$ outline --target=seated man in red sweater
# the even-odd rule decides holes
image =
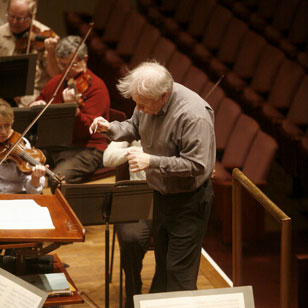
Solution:
[[[103,153],[108,143],[106,138],[99,133],[91,135],[89,132],[89,128],[94,119],[99,116],[107,117],[109,120],[110,98],[106,85],[102,80],[87,68],[87,46],[83,43],[73,64],[52,103],[57,104],[77,101],[78,105],[76,112],[73,137],[72,146],[66,147],[61,146],[45,149],[47,160],[54,172],[63,176],[66,183],[80,183],[84,181],[85,177],[95,172],[97,169],[102,167],[102,161]],[[62,72],[66,71],[81,40],[80,36],[68,36],[61,39],[56,48],[56,55],[59,68]],[[48,82],[42,90],[36,101],[32,102],[29,106],[44,105],[50,101],[61,79],[62,75],[57,75]],[[79,89],[82,93],[78,92],[78,86],[81,78],[84,80],[80,84],[82,89]],[[53,192],[54,190],[53,184],[50,183]],[[77,92],[75,87],[71,85],[77,85]]]

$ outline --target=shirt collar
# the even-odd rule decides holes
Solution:
[[[172,91],[169,96],[168,99],[164,104],[160,110],[156,115],[156,116],[160,117],[158,116],[163,116],[167,111],[169,107],[171,102],[171,98],[173,94],[173,91]]]

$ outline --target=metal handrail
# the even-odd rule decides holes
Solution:
[[[232,243],[233,285],[238,286],[242,285],[242,202],[241,198],[242,194],[242,188],[249,192],[252,197],[258,201],[270,215],[274,217],[281,225],[281,243],[280,274],[280,308],[289,308],[291,300],[291,234],[292,220],[274,203],[250,180],[238,168],[234,168],[232,174]]]

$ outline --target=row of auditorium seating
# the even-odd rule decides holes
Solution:
[[[262,131],[257,123],[249,116],[244,114],[241,107],[234,100],[227,96],[220,85],[216,85],[203,70],[197,67],[188,56],[179,51],[175,44],[170,40],[162,35],[158,29],[147,22],[139,13],[124,6],[117,6],[123,0],[118,0],[113,9],[111,9],[109,20],[98,31],[94,31],[87,41],[89,49],[89,67],[106,81],[108,88],[112,89],[112,107],[121,109],[128,101],[123,101],[123,105],[119,104],[118,98],[114,94],[117,78],[124,76],[127,68],[131,68],[145,60],[155,58],[169,69],[175,80],[192,89],[208,101],[215,111],[215,126],[218,158],[215,185],[215,189],[221,190],[220,199],[216,202],[216,213],[224,213],[227,208],[231,209],[231,177],[230,170],[235,167],[242,169],[259,186],[265,185],[269,170],[277,149],[277,145],[274,139]],[[66,15],[66,23],[73,20],[68,28],[73,33],[82,34],[87,28],[86,24],[76,18],[76,14],[71,12]],[[123,30],[121,35],[111,43],[107,41],[106,36],[111,37],[111,32],[117,27],[112,27],[113,20],[118,20],[114,16],[119,16],[126,13],[126,22],[122,24]],[[227,211],[221,224],[226,226],[231,220],[230,212]],[[230,228],[226,227],[223,236],[225,241],[229,241],[231,232]],[[119,12],[120,7],[124,8],[127,13]],[[131,115],[128,111],[127,116]],[[216,217],[222,217],[221,214]],[[214,87],[215,91],[211,92]]]
[[[243,82],[243,80],[239,80],[232,70],[223,83],[228,84],[227,80],[232,80],[228,83],[230,84],[229,89],[236,93],[240,91],[242,98],[234,97],[241,102],[244,101],[249,103],[244,104],[244,110],[246,104],[248,109],[253,105],[254,110],[256,105],[259,112],[259,105],[263,102],[272,102],[278,106],[277,103],[283,102],[282,107],[282,111],[286,114],[286,107],[290,102],[290,95],[293,89],[292,87],[284,87],[283,80],[284,82],[284,73],[290,71],[281,69],[281,78],[277,78],[276,87],[273,87],[273,90],[267,101],[263,99],[268,93],[277,69],[282,61],[280,57],[283,57],[279,51],[273,47],[267,45],[258,63],[258,69],[252,78],[251,87]],[[132,27],[124,27],[124,31],[128,33],[123,33],[121,42],[117,46],[117,53],[128,60],[131,55],[134,47],[138,38],[138,34],[140,29],[145,22],[144,18],[135,12],[135,14],[131,13],[131,8],[128,8],[127,2],[125,3],[120,1],[108,5],[104,4],[104,12],[113,7],[115,8],[109,19],[107,17],[105,24],[107,31],[104,32],[102,18],[100,18],[99,31],[104,34],[102,36],[104,44],[106,43],[110,45],[115,44],[116,40],[119,39],[119,24],[123,29],[123,22],[117,22],[117,27],[108,27],[108,24],[114,24],[116,19],[117,21],[125,19],[125,15],[127,20],[127,25],[133,25]],[[243,75],[243,68],[246,68],[244,76],[249,76],[249,72],[253,71],[252,67],[256,65],[256,52],[253,56],[249,56],[255,61],[249,61],[254,64],[247,68],[244,61],[251,52],[249,51],[260,50],[264,43],[264,41],[254,33],[247,30],[247,26],[243,25],[238,19],[234,18],[230,22],[227,30],[235,28],[235,30],[231,31],[228,37],[226,32],[223,42],[225,42],[224,47],[219,50],[218,56],[226,56],[226,65],[221,65],[220,61],[215,56],[212,60],[209,68],[218,67],[216,71],[220,72],[217,75],[225,72],[226,74],[224,67],[227,67],[228,61],[231,61],[230,54],[236,55],[240,38],[247,32],[245,39],[246,44],[243,45],[247,48],[242,47],[240,55],[242,56],[237,57],[238,61],[233,66]],[[216,9],[221,14],[214,15],[213,21],[218,20],[220,15],[224,15],[222,12],[226,11],[221,6],[215,5]],[[117,63],[117,58],[112,56],[113,50],[107,54],[107,63]],[[159,35],[157,30],[150,29],[144,32],[145,37],[150,32],[150,37],[154,33],[153,39]],[[95,46],[94,41],[100,51],[105,49],[98,45],[102,44],[101,40],[96,41],[92,39],[91,43]],[[283,95],[283,92],[278,99],[276,98],[280,92],[280,88],[285,89],[289,89],[288,95]],[[260,42],[259,47],[261,48],[250,48],[250,43],[255,41]],[[288,68],[293,64],[290,60],[283,58],[284,62],[286,62],[285,66]],[[134,53],[134,59],[131,63],[133,65],[141,59]],[[234,52],[230,52],[230,46],[229,41],[231,42],[237,41],[237,43],[232,45]],[[170,41],[168,45],[171,54],[174,47]],[[160,50],[160,46],[166,46],[166,44],[158,44],[157,53],[159,54]],[[239,39],[235,40],[233,35],[240,32]],[[297,78],[293,78],[291,84],[296,85]],[[96,63],[98,63],[93,55],[90,59]],[[241,25],[240,27],[243,31],[238,31],[237,23]],[[297,68],[298,76],[302,73],[301,69]],[[116,76],[109,75],[112,80],[116,80]],[[213,41],[214,43],[217,36],[213,35]],[[211,33],[216,31],[208,31],[209,37]],[[185,59],[184,63],[188,63],[190,61]],[[115,93],[117,92],[115,88],[111,87]],[[187,3],[191,1],[184,1],[180,3]],[[97,15],[100,16],[99,11],[101,10],[97,10]],[[218,27],[210,27],[212,30]],[[291,69],[290,77],[293,77]],[[138,24],[138,28],[133,26]],[[133,42],[129,46],[129,41]],[[140,49],[144,47],[144,45],[139,47]],[[96,53],[100,57],[101,53]],[[256,92],[250,90],[260,90]],[[207,1],[203,1],[202,3],[207,3]],[[163,62],[167,60],[164,57]],[[235,88],[234,84],[239,86]],[[128,46],[132,48],[124,48]],[[244,92],[240,90],[244,88]],[[135,24],[133,24],[131,23],[135,21]],[[154,39],[150,41],[153,43]],[[143,52],[140,50],[139,54]],[[268,78],[264,78],[265,75]],[[106,14],[102,16],[107,16]],[[160,41],[164,39],[163,37]],[[247,94],[249,98],[247,99]]]
[[[228,95],[241,104],[243,110],[258,120],[263,129],[276,138],[280,145],[279,157],[282,164],[289,173],[296,179],[306,172],[300,168],[300,153],[304,151],[300,140],[305,137],[305,131],[308,127],[307,80],[307,74],[304,67],[289,57],[290,55],[283,50],[279,44],[273,45],[273,41],[262,32],[256,32],[248,22],[248,17],[239,16],[239,7],[254,8],[249,16],[255,16],[259,11],[264,13],[274,7],[273,23],[267,25],[266,29],[272,29],[278,18],[276,11],[283,16],[287,14],[294,24],[294,29],[300,26],[296,23],[301,23],[300,32],[307,42],[307,18],[303,21],[301,13],[307,9],[307,1],[294,1],[291,5],[282,0],[278,3],[264,3],[260,1],[253,6],[253,1],[221,1],[207,0],[203,1],[195,0],[181,1],[177,6],[173,0],[164,2],[143,0],[138,2],[149,21],[159,26],[162,32],[174,42],[179,49],[187,54],[197,66],[203,69],[212,80],[223,74],[226,75],[222,82],[222,86]],[[291,28],[290,34],[295,30]],[[307,55],[308,51],[303,51]]]
[[[272,44],[278,47],[289,57],[296,60],[306,69],[308,69],[308,21],[307,17],[308,13],[308,4],[306,0],[296,0],[292,1],[286,0],[248,0],[244,1],[224,0],[189,0],[178,2],[174,0],[161,1],[149,0],[139,0],[138,3],[140,9],[147,17],[153,23],[160,26],[165,34],[171,36],[180,31],[187,33],[196,39],[200,41],[205,32],[206,25],[211,18],[220,14],[217,10],[223,10],[216,5],[219,4],[223,6],[236,17],[243,21],[251,29],[257,32],[265,38]]]
[[[267,40],[278,46],[291,58],[296,58],[299,54],[304,52],[308,47],[307,43],[308,33],[308,2],[305,0],[296,0],[292,1],[286,0],[281,0],[237,1],[222,0],[221,2],[229,7],[235,14],[248,23],[251,28],[259,32],[265,36]]]
[[[216,77],[222,74],[229,74],[224,80],[224,87],[232,94],[231,96],[243,103],[243,107],[248,109],[256,102],[251,102],[245,95],[248,89],[256,90],[257,97],[254,92],[249,94],[258,101],[268,97],[269,93],[277,75],[277,72],[281,64],[287,62],[285,66],[293,66],[293,72],[291,67],[285,73],[282,68],[281,74],[291,73],[289,78],[293,78],[292,84],[295,87],[290,88],[290,95],[298,83],[298,79],[304,75],[304,70],[284,56],[282,52],[277,48],[267,43],[263,37],[253,31],[249,30],[248,26],[237,18],[231,15],[230,11],[218,4],[215,4],[209,21],[204,31],[204,36],[200,43],[195,42],[194,44],[189,35],[189,29],[185,32],[174,31],[174,39],[178,47],[183,51],[188,51],[190,56],[198,67],[202,67],[210,76]],[[281,87],[280,80],[275,84],[276,88]],[[295,71],[295,79],[291,74]],[[290,97],[287,95],[289,99],[288,103],[290,103]],[[243,95],[243,88],[246,90]],[[207,3],[207,0],[201,3]],[[191,3],[195,1],[187,1]]]
[[[169,40],[161,36],[156,28],[148,24],[145,24],[145,20],[136,11],[130,11],[126,24],[131,26],[124,27],[123,35],[121,36],[115,50],[111,47],[108,51],[102,41],[106,42],[106,37],[109,29],[115,29],[106,23],[106,30],[100,38],[96,38],[96,40],[92,37],[89,42],[91,55],[89,60],[94,59],[95,64],[94,68],[102,72],[102,79],[111,78],[114,84],[116,78],[112,72],[116,71],[117,78],[125,73],[125,66],[132,67],[146,58],[155,58],[164,64],[168,63],[168,67],[177,81],[183,83],[199,93],[200,87],[208,78],[206,74],[195,66],[191,66],[191,61],[188,57],[177,51],[175,45]],[[110,23],[113,24],[112,20],[116,20],[115,16],[120,16],[119,7],[115,6],[117,8],[112,11],[115,13],[110,15]],[[127,46],[127,43],[133,41],[135,48],[135,53],[133,48],[124,49],[120,46]],[[201,92],[201,96],[205,95],[208,90],[205,87],[203,92]],[[116,88],[107,81],[109,88]],[[101,62],[103,65],[106,69],[101,69]],[[71,18],[71,14],[66,17]],[[77,30],[75,25],[73,30]],[[108,75],[103,73],[108,71]],[[182,78],[185,73],[185,79]],[[102,31],[102,26],[99,30]],[[149,52],[150,48],[153,51]],[[103,7],[106,9],[106,5]],[[69,28],[72,30],[72,26]]]
[[[222,156],[221,160],[217,160],[215,166],[216,174],[214,183],[215,197],[215,206],[214,211],[216,220],[221,228],[222,240],[226,243],[231,243],[232,237],[232,169],[238,168],[256,185],[261,189],[265,188],[267,175],[268,175],[278,147],[277,142],[270,136],[260,129],[259,125],[254,119],[243,113],[240,113],[232,129]],[[258,240],[262,238],[264,231],[264,214],[263,209],[257,205],[257,202],[247,193],[243,191],[242,201],[245,205],[243,214],[244,240]],[[228,118],[225,114],[223,117]],[[217,116],[219,118],[219,112]]]

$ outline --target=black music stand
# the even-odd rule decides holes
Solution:
[[[42,115],[37,122],[36,129],[36,139],[34,145],[39,148],[43,148],[57,146],[64,146],[71,145],[72,141],[77,103],[64,103],[62,104],[51,104],[45,111]],[[40,111],[45,107],[43,106],[30,107],[33,118],[35,118]]]
[[[31,95],[33,94],[35,77],[36,67],[37,54],[28,54],[26,55],[17,55],[0,57],[0,97],[9,100],[17,96]]]
[[[126,180],[113,183],[93,184],[62,184],[61,189],[62,193],[83,224],[105,224],[105,307],[109,308],[109,284],[110,280],[109,273],[109,242],[110,238],[109,229],[109,223],[121,223],[136,222],[141,219],[148,219],[151,214],[151,208],[153,191],[148,185],[146,181],[138,181]],[[82,216],[86,213],[86,219]]]
[[[34,147],[42,148],[56,146],[64,146],[71,145],[73,133],[76,109],[78,104],[74,103],[66,103],[64,104],[51,104],[37,121],[26,135],[26,136],[31,142]],[[13,125],[14,130],[20,133],[24,131],[44,107],[45,106],[36,106],[31,108],[25,107],[20,108],[18,107],[13,107],[14,115],[15,119]]]
[[[14,117],[14,121],[12,127],[14,130],[20,133],[22,133],[29,125],[33,119],[32,116],[30,108],[26,107],[20,107],[22,108],[17,107],[13,107]],[[32,141],[31,135],[33,134],[33,129],[32,129],[24,136],[26,137],[30,140]]]

